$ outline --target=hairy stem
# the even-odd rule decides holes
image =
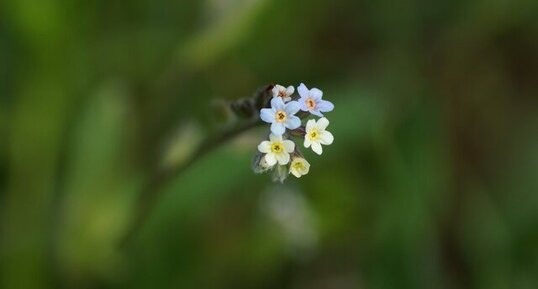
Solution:
[[[158,201],[164,192],[164,188],[170,181],[179,176],[200,159],[217,148],[244,132],[263,123],[257,118],[245,122],[214,136],[207,138],[187,160],[179,165],[170,168],[158,170],[152,175],[147,183],[143,187],[136,204],[134,217],[127,229],[126,233],[120,240],[120,247],[124,247],[129,244],[140,229],[156,205]]]

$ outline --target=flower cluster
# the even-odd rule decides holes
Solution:
[[[291,174],[298,178],[309,173],[310,163],[305,159],[297,145],[289,138],[294,137],[303,137],[302,142],[305,148],[311,148],[316,154],[321,155],[323,151],[322,145],[330,145],[333,141],[333,135],[326,130],[329,124],[329,120],[323,116],[323,113],[333,111],[334,105],[330,102],[322,99],[324,93],[316,88],[308,89],[302,82],[297,89],[299,96],[293,97],[295,90],[293,86],[286,87],[279,85],[274,86],[272,90],[272,98],[270,102],[270,108],[261,108],[260,113],[260,119],[270,125],[270,131],[269,140],[262,141],[258,146],[258,154],[254,164],[254,170],[259,173],[274,170],[273,179],[283,182],[286,177]],[[320,119],[305,119],[310,116],[316,116]],[[302,120],[307,121],[304,125]]]

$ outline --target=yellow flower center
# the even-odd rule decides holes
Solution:
[[[308,133],[310,139],[313,140],[317,139],[319,135],[319,132],[318,131],[314,129],[315,130],[310,131],[309,134]]]
[[[284,111],[280,110],[276,112],[275,117],[276,121],[279,122],[285,122],[285,121],[287,117],[286,113]]]
[[[281,144],[279,143],[273,143],[271,146],[271,151],[274,153],[279,153],[283,151],[283,148]]]
[[[302,176],[307,174],[309,170],[309,164],[305,159],[298,157],[297,157],[292,160],[292,162],[290,166],[290,173],[291,173],[298,178]]]
[[[304,168],[304,166],[303,162],[299,161],[297,161],[293,163],[293,168],[297,170],[300,170]]]
[[[311,110],[315,108],[316,107],[316,103],[312,98],[308,98],[305,102],[306,105],[309,110]]]

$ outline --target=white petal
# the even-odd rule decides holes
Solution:
[[[288,88],[286,90],[286,94],[289,96],[293,94],[295,90],[293,86],[288,86]]]
[[[275,115],[272,109],[266,108],[260,110],[260,117],[264,122],[271,123],[275,121]]]
[[[324,118],[320,118],[317,122],[317,123],[316,127],[320,130],[325,130],[329,124],[329,120],[327,118],[323,117]]]
[[[280,165],[284,165],[288,164],[290,159],[290,155],[288,153],[284,152],[277,154],[275,154],[276,159]]]
[[[284,124],[276,122],[273,122],[271,126],[271,132],[276,135],[279,136],[280,134],[280,136],[285,132],[285,128]]]
[[[282,135],[278,135],[270,134],[269,138],[271,142],[282,142]]]
[[[315,126],[316,125],[316,121],[314,119],[310,119],[310,121],[309,119],[306,125],[306,129],[305,127],[307,133],[311,131]]]
[[[318,100],[322,98],[323,94],[323,92],[317,88],[313,88],[311,89],[310,90],[310,95],[316,100]]]
[[[320,143],[324,145],[329,145],[333,143],[334,139],[333,134],[328,131],[323,131],[319,133]]]
[[[277,85],[274,86],[272,90],[273,96],[273,97],[277,97],[278,96],[280,91],[283,87],[277,84]]]
[[[295,177],[300,178],[302,176],[298,171],[298,170],[291,168],[290,169],[290,173],[294,175]]]
[[[307,174],[309,171],[310,167],[310,163],[308,161],[304,160],[304,174]]]
[[[288,116],[287,121],[286,119],[285,125],[287,128],[292,130],[298,128],[301,124],[301,120],[296,116],[295,116],[291,115],[293,116]]]
[[[309,170],[309,167],[306,167],[306,164],[304,168],[300,168],[302,169],[298,172],[302,175],[304,175],[308,174]]]
[[[271,146],[269,141],[262,141],[258,146],[258,151],[262,153],[269,153],[271,149]]]
[[[274,166],[277,162],[276,158],[274,153],[269,153],[265,155],[265,159],[267,163],[268,166]]]
[[[272,109],[274,109],[276,111],[280,110],[284,110],[284,107],[285,105],[281,97],[274,97],[273,99],[272,97],[271,103]]]
[[[308,136],[305,136],[304,143],[304,147],[308,148],[309,147],[311,146],[312,142]]]
[[[288,140],[284,140],[282,143],[286,152],[290,153],[294,151],[295,147],[295,143],[292,141]]]
[[[321,155],[323,151],[321,144],[318,142],[312,142],[311,146],[313,151],[319,155]]]
[[[311,94],[310,93],[307,87],[302,83],[301,83],[298,88],[298,92],[301,97],[307,97]]]

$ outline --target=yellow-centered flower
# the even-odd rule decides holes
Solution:
[[[308,174],[310,166],[310,165],[306,159],[300,157],[296,157],[294,158],[293,158],[291,163],[290,166],[289,173],[293,174],[295,177],[299,178],[303,175],[304,175]]]
[[[265,153],[265,160],[268,166],[273,166],[277,163],[280,165],[284,165],[288,164],[290,159],[290,154],[295,150],[295,145],[292,141],[288,140],[283,140],[282,135],[279,136],[272,134],[269,135],[270,140],[263,141],[258,145],[258,149],[261,153]]]
[[[294,92],[294,87],[292,86],[285,87],[277,84],[272,90],[273,96],[274,97],[280,97],[285,102],[287,102],[291,100],[291,96]]]
[[[306,132],[304,141],[304,145],[306,148],[311,147],[313,151],[319,155],[321,155],[323,150],[321,145],[329,145],[333,143],[334,138],[332,134],[328,131],[325,130],[329,124],[328,118],[323,117],[317,121],[312,119],[307,122],[306,127]]]

